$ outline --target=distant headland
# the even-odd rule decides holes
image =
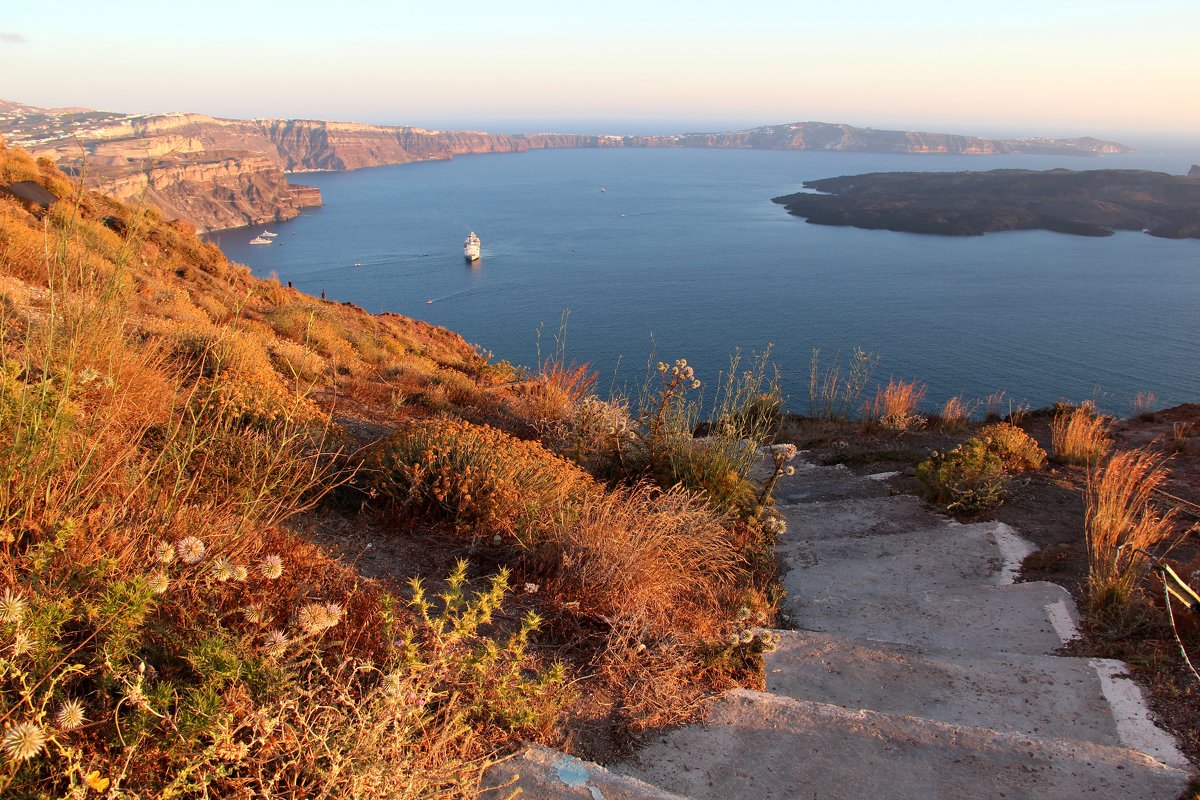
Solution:
[[[1002,169],[983,172],[919,173],[874,173],[809,181],[803,183],[810,191],[773,198],[792,214],[806,218],[808,223],[944,235],[981,235],[989,232],[1038,229],[1089,236],[1108,236],[1116,230],[1142,230],[1151,235],[1166,238],[1200,238],[1200,167],[1193,166],[1187,177],[1142,170],[1047,170]]]
[[[1028,153],[1088,156],[1133,152],[1126,145],[1092,138],[1052,139],[1042,137],[1002,139],[941,133],[883,130],[817,122],[802,122],[719,133],[685,133],[661,136],[588,135],[543,133],[499,134],[312,120],[278,119],[233,120],[188,113],[133,115],[84,109],[42,109],[0,99],[0,137],[37,155],[52,158],[63,168],[85,173],[92,186],[123,199],[143,199],[171,217],[182,218],[207,231],[292,219],[304,206],[321,204],[318,190],[289,183],[287,173],[324,170],[340,170],[450,158],[462,154],[522,152],[534,149],[632,147],[773,149],[935,154],[989,154]]]

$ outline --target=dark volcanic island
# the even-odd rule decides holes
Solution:
[[[803,184],[809,191],[773,198],[792,214],[806,218],[809,223],[945,235],[982,235],[986,232],[1039,229],[1089,236],[1108,236],[1118,229],[1139,230],[1163,238],[1200,238],[1200,176],[1179,176],[1143,170],[1056,170],[1042,171],[1012,169],[977,172],[928,173],[924,172],[873,173],[808,181]]]

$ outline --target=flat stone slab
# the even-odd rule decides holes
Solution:
[[[802,456],[790,463],[796,470],[794,475],[781,478],[774,491],[774,496],[780,505],[850,498],[885,496],[890,492],[886,481],[873,480],[868,477],[856,475],[843,465],[827,467],[817,465],[806,460]]]
[[[781,631],[778,649],[766,656],[766,688],[771,693],[844,707],[923,717],[942,722],[1065,739],[1077,739],[1101,744],[1133,746],[1119,736],[1118,726],[1095,666],[1086,659],[1022,654],[988,654],[850,639],[821,633]]]
[[[1061,635],[1047,606],[1069,616],[1075,613],[1068,594],[1064,588],[1045,581],[1002,586],[984,586],[962,589],[936,589],[914,594],[877,592],[864,585],[850,584],[823,596],[789,596],[784,603],[787,614],[798,629],[855,638],[979,652],[1048,654],[1062,646],[1069,635]]]
[[[1118,798],[1125,800],[1176,800],[1187,785],[1188,774],[1127,749],[1100,744],[1042,738],[883,713],[845,708],[737,689],[711,705],[706,723],[678,729],[640,751],[636,762],[621,769],[665,789],[700,800],[742,798],[761,800],[792,800],[815,797],[824,800],[962,800],[966,798],[1027,798],[1031,800],[1078,800],[1083,797]]]
[[[875,594],[920,593],[936,589],[962,588],[996,583],[1005,566],[1005,555],[996,541],[997,522],[971,525],[950,524],[927,530],[867,537],[858,536],[830,537],[812,540],[796,539],[777,549],[789,568],[782,581],[790,596],[802,602],[809,597],[827,597],[851,592],[856,595]]]
[[[589,800],[689,800],[630,776],[611,772],[603,767],[537,744],[529,744],[518,754],[487,769],[481,782],[479,800],[508,800],[513,797],[522,800],[558,800],[562,798],[585,798]]]
[[[789,528],[785,541],[795,537],[811,540],[833,537],[870,536],[930,529],[952,524],[951,519],[927,509],[918,498],[908,495],[896,495],[808,502],[791,505],[780,504],[780,509],[788,520]]]

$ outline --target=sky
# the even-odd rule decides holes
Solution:
[[[1200,135],[1200,0],[1010,0],[1000,3],[886,1],[642,0],[415,3],[410,0],[266,3],[211,0],[205,3],[6,1],[0,7],[0,98],[43,107],[79,106],[137,113],[192,111],[227,117],[313,118],[506,132],[660,133],[723,130],[807,120],[988,135],[1108,135],[1129,132]]]

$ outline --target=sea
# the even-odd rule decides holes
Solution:
[[[635,393],[653,363],[686,358],[709,387],[739,351],[743,362],[769,349],[791,411],[808,408],[810,367],[815,347],[824,370],[859,348],[879,356],[874,381],[915,380],[927,386],[926,409],[934,412],[951,395],[970,401],[1004,392],[1001,408],[1093,400],[1109,413],[1128,414],[1138,393],[1151,393],[1158,408],[1200,399],[1200,240],[1167,241],[1132,231],[1098,239],[1035,230],[958,238],[811,225],[770,200],[799,190],[805,180],[878,171],[941,171],[1004,168],[1143,168],[1181,174],[1200,159],[1200,149],[1155,150],[1103,157],[914,155],[710,149],[585,149],[470,156],[353,171],[297,174],[291,180],[320,187],[325,206],[269,228],[280,234],[271,247],[247,244],[263,226],[222,231],[211,237],[231,259],[315,296],[353,303],[371,312],[395,312],[450,328],[498,359],[530,367],[555,354],[592,365],[602,392]],[[462,257],[462,240],[473,229],[482,239],[483,259],[472,267]]]

